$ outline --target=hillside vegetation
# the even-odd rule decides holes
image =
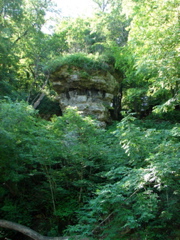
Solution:
[[[45,236],[83,236],[89,239],[118,240],[149,240],[180,239],[180,99],[180,41],[180,9],[178,0],[125,0],[94,1],[98,6],[92,18],[63,18],[56,26],[52,34],[42,32],[47,12],[54,11],[51,1],[43,0],[8,0],[2,2],[0,6],[0,151],[0,218],[27,226]],[[95,120],[88,116],[83,118],[76,109],[68,108],[63,115],[56,99],[57,95],[49,79],[53,70],[65,64],[79,67],[87,71],[86,79],[93,69],[111,71],[119,76],[119,114],[121,118],[104,128],[100,128]],[[20,233],[0,228],[0,239],[27,239]]]

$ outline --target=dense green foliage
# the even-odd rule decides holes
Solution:
[[[180,35],[179,30],[179,5],[177,0],[169,1],[165,1],[136,1],[132,15],[132,20],[129,29],[128,44],[121,49],[115,48],[114,50],[117,61],[116,66],[124,70],[126,74],[126,78],[124,82],[124,105],[129,108],[139,112],[138,105],[145,105],[146,110],[152,110],[152,108],[157,115],[163,112],[169,112],[179,108],[179,103],[180,99],[179,92],[180,69],[179,64],[179,50],[180,44],[179,39]]]
[[[112,148],[118,148],[118,155],[114,155],[116,161],[107,162],[110,169],[101,175],[106,178],[106,182],[96,190],[96,197],[89,202],[79,214],[79,225],[71,227],[69,231],[73,231],[87,234],[100,236],[104,239],[131,239],[132,235],[136,239],[174,239],[178,236],[179,216],[179,169],[179,152],[176,150],[180,150],[179,135],[179,125],[173,126],[169,126],[157,123],[157,128],[147,123],[142,126],[142,122],[128,115],[122,122],[118,124],[115,130],[108,133],[112,135]],[[107,158],[113,158],[108,153]]]
[[[179,124],[173,125],[165,122],[145,121],[137,120],[130,115],[126,117],[119,123],[108,130],[99,129],[90,118],[82,118],[74,109],[69,109],[63,117],[55,117],[49,122],[40,119],[32,107],[25,103],[2,102],[0,114],[1,123],[0,127],[1,137],[0,151],[1,157],[1,180],[2,184],[0,189],[2,198],[1,206],[1,217],[26,224],[48,235],[56,235],[68,225],[73,225],[67,229],[72,234],[83,234],[92,236],[100,236],[104,239],[128,239],[132,236],[138,239],[162,239],[166,237],[174,239],[178,236],[180,195],[179,181],[180,171],[179,173],[180,128]]]
[[[180,239],[180,124],[180,106],[179,83],[180,77],[179,58],[180,40],[179,29],[180,13],[178,0],[121,0],[93,0],[97,5],[96,14],[90,18],[64,18],[55,28],[52,34],[43,33],[42,29],[47,11],[53,11],[51,0],[0,0],[0,192],[0,218],[24,224],[45,235],[54,236],[66,234],[87,236],[91,239],[158,240],[171,239],[176,240]],[[76,109],[69,109],[62,115],[49,79],[51,71],[66,64],[81,67],[87,75],[93,70],[113,71],[119,78],[122,120],[102,129],[89,117],[82,117]],[[19,239],[23,236],[8,230],[0,230],[0,239]]]

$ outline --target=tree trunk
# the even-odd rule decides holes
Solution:
[[[44,98],[45,94],[46,93],[41,93],[39,97],[33,105],[34,109],[36,109],[39,105],[42,99]]]

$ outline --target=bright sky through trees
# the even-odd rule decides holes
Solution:
[[[84,15],[87,16],[91,15],[91,14],[93,10],[93,6],[94,4],[92,0],[67,0],[63,1],[55,0],[54,1],[57,5],[60,10],[61,8],[61,14],[64,16],[74,16],[76,17],[82,15],[80,16]]]
[[[57,5],[56,11],[57,9],[59,13],[54,15],[53,13],[53,16],[50,12],[48,13],[47,14],[47,19],[49,19],[45,25],[43,26],[42,31],[45,33],[52,33],[54,25],[56,25],[57,21],[58,18],[67,17],[76,17],[80,16],[83,17],[83,16],[87,17],[92,15],[94,8],[95,10],[96,4],[91,0],[68,0],[64,1],[58,0],[53,0],[53,2],[56,6]]]

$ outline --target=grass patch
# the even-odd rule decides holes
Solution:
[[[65,65],[78,67],[88,72],[90,72],[93,70],[100,70],[109,71],[110,69],[110,68],[106,59],[101,56],[89,54],[90,55],[86,55],[82,53],[77,53],[73,54],[70,54],[63,56],[57,58],[49,62],[47,66],[47,70],[51,72],[53,72],[57,70],[59,68]]]

